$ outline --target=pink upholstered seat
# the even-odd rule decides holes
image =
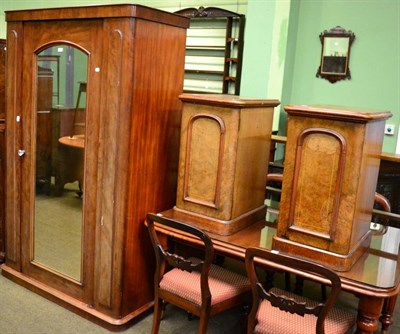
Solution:
[[[257,323],[254,332],[258,334],[286,334],[290,333],[303,334],[310,334],[310,328],[316,328],[317,316],[305,313],[304,317],[296,314],[292,314],[288,312],[283,312],[276,307],[273,307],[268,300],[263,300],[260,304],[256,320]],[[325,334],[334,334],[345,333],[354,326],[356,319],[356,314],[350,312],[336,307],[334,307],[329,312],[325,320]],[[270,291],[277,295],[285,295],[299,302],[304,302],[310,306],[317,306],[319,303],[314,300],[303,297],[287,291],[276,288],[272,288]]]
[[[211,264],[209,276],[208,280],[211,294],[211,305],[213,305],[242,294],[251,289],[249,280],[246,277],[216,265]],[[160,283],[160,288],[162,289],[178,295],[196,304],[201,305],[200,272],[188,272],[175,268],[164,275]]]
[[[332,270],[320,264],[286,254],[270,251],[260,248],[247,248],[245,261],[247,273],[252,286],[253,305],[249,316],[247,334],[272,334],[345,334],[356,324],[356,315],[346,310],[335,307],[336,300],[341,290],[341,282],[339,276]],[[314,275],[315,279],[322,278],[330,284],[330,291],[327,300],[322,302],[300,296],[288,291],[275,288],[265,289],[259,280],[255,258],[262,262],[262,267],[273,270],[278,262],[280,271],[288,272],[294,269],[301,273]]]

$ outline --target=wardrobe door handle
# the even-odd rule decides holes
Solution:
[[[20,149],[18,150],[18,154],[21,158],[24,154],[25,156],[25,150]]]

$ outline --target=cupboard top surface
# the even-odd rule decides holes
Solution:
[[[228,107],[245,108],[274,107],[280,104],[279,100],[259,99],[252,99],[242,98],[236,95],[222,94],[181,94],[179,97],[183,102],[216,106]]]
[[[114,5],[106,5],[86,6],[74,7],[52,8],[34,9],[5,11],[6,22],[27,21],[65,20],[88,19],[123,18],[136,18],[163,23],[184,28],[188,28],[190,19],[176,14],[140,5],[126,4],[118,4]]]
[[[387,111],[382,111],[363,109],[350,107],[330,105],[289,105],[284,107],[285,111],[290,115],[294,115],[298,116],[319,118],[339,120],[362,123],[365,123],[376,120],[389,119],[392,115],[392,113]]]

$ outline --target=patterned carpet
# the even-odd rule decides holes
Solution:
[[[79,281],[80,279],[81,258],[82,212],[82,198],[76,195],[79,188],[77,182],[73,183],[67,184],[63,191],[62,196],[52,196],[44,194],[37,194],[35,201],[34,259],[34,261],[51,268],[56,271],[62,273]]]

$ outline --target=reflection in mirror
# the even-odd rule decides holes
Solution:
[[[36,112],[36,157],[35,180],[35,207],[33,237],[33,249],[32,262],[74,280],[81,281],[83,213],[83,183],[85,120],[86,101],[87,55],[78,49],[67,45],[56,45],[41,51],[37,56],[37,89]]]
[[[326,79],[332,83],[334,83],[339,80],[351,78],[349,66],[350,54],[350,48],[352,43],[355,38],[354,34],[350,31],[347,31],[338,26],[328,31],[325,31],[319,35],[322,45],[321,59],[320,66],[317,73],[317,77],[321,77]]]
[[[322,68],[321,72],[329,74],[345,74],[346,72],[347,59],[349,44],[349,38],[342,38],[326,37],[324,40],[324,45],[322,61]]]

